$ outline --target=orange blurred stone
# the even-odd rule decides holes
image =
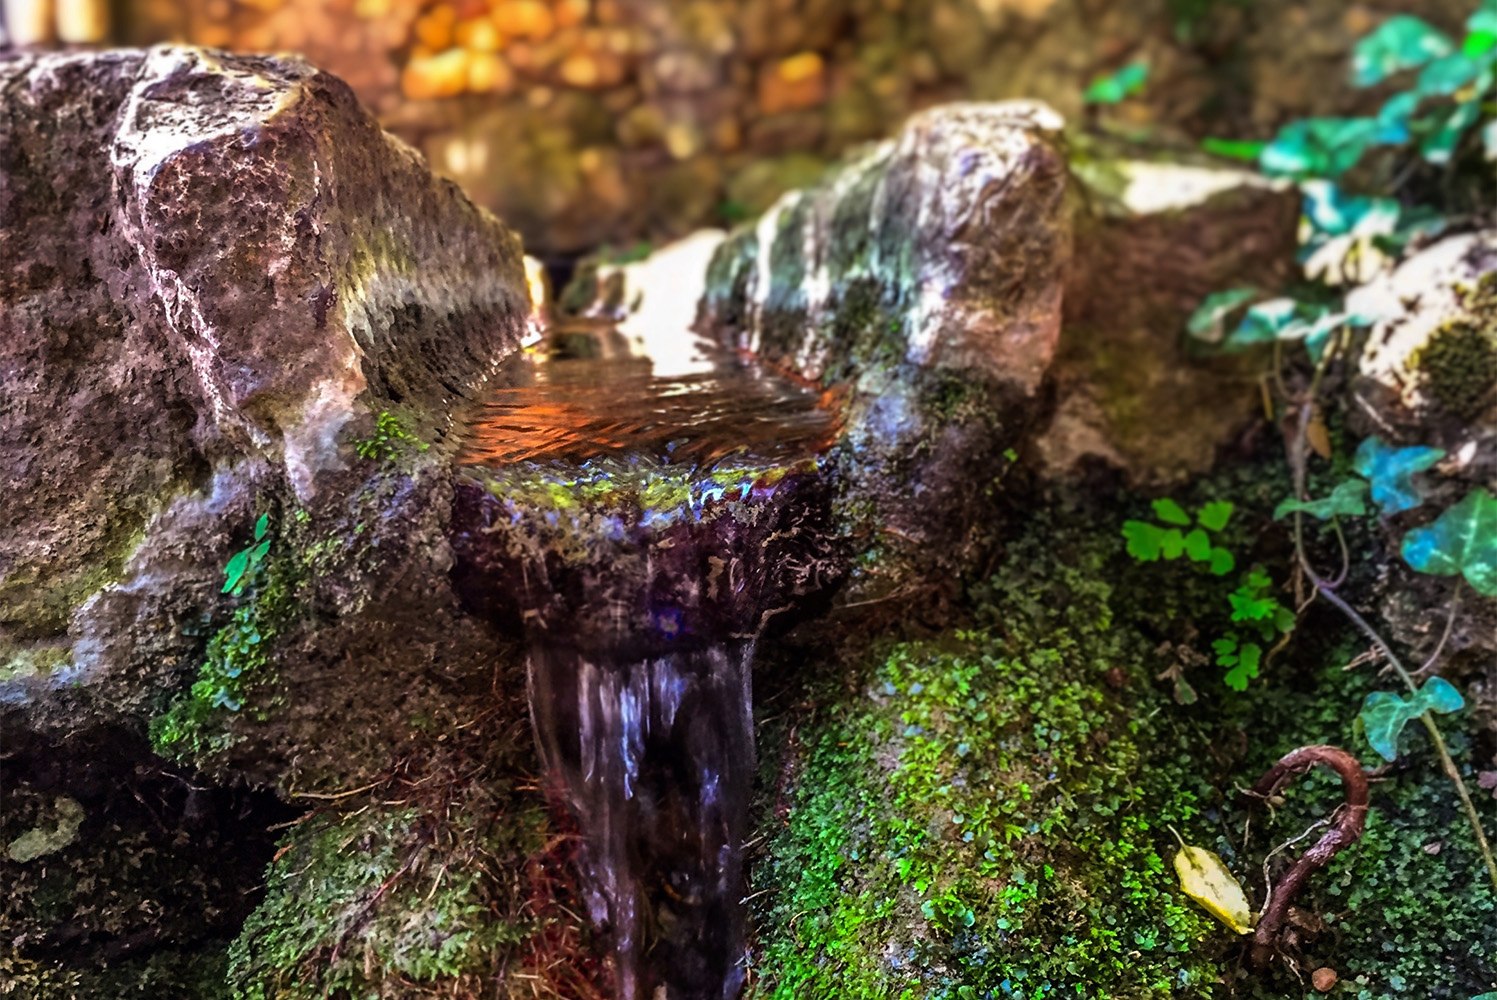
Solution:
[[[491,19],[503,37],[518,37],[536,40],[547,38],[555,30],[556,22],[548,5],[540,0],[506,0],[494,9]]]
[[[455,23],[455,14],[451,7],[445,5],[434,8],[416,21],[414,34],[417,41],[428,50],[439,51],[447,48],[453,44],[453,31]]]
[[[285,5],[286,0],[237,0],[241,5],[254,9],[267,12],[272,12],[278,10]]]
[[[357,0],[354,10],[356,16],[362,19],[372,20],[381,18],[389,14],[391,7],[390,0]]]
[[[589,5],[588,0],[560,0],[553,6],[553,14],[556,25],[560,28],[572,27],[583,23],[587,18],[589,11]]]
[[[406,66],[402,74],[401,85],[403,91],[410,99],[419,100],[458,96],[465,91],[468,81],[468,54],[461,49],[450,49],[435,56],[412,59]]]
[[[600,85],[601,75],[597,60],[585,52],[576,52],[566,56],[559,69],[559,76],[563,83],[576,88],[590,88]]]
[[[1328,967],[1322,967],[1313,971],[1311,979],[1312,985],[1316,991],[1324,993],[1328,992],[1336,986],[1339,977],[1335,970]]]
[[[771,115],[814,107],[824,102],[827,94],[826,67],[823,59],[817,52],[803,52],[779,61],[761,71],[758,88],[759,107],[762,114]]]
[[[467,79],[468,89],[475,93],[506,93],[513,89],[514,75],[512,69],[499,56],[492,53],[475,53],[469,57],[467,68]]]
[[[717,123],[712,130],[712,141],[714,146],[718,151],[726,153],[737,151],[743,145],[743,134],[741,124],[734,118],[725,118]]]
[[[457,45],[470,51],[483,52],[497,52],[501,46],[501,37],[498,30],[491,20],[484,18],[474,18],[457,23],[454,34]]]

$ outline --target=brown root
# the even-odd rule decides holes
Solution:
[[[1253,964],[1266,967],[1278,950],[1279,938],[1289,907],[1311,875],[1323,868],[1342,850],[1359,839],[1362,834],[1369,805],[1368,779],[1360,763],[1346,751],[1334,746],[1313,745],[1298,748],[1285,755],[1260,778],[1250,791],[1254,797],[1266,799],[1276,794],[1292,779],[1307,772],[1317,765],[1323,765],[1335,771],[1341,779],[1345,798],[1331,826],[1293,865],[1277,884],[1269,889],[1270,894],[1256,928],[1251,953]]]

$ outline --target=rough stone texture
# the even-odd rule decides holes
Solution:
[[[1384,436],[1415,431],[1428,443],[1456,449],[1473,442],[1475,448],[1497,436],[1497,234],[1491,231],[1448,238],[1412,256],[1393,271],[1350,294],[1347,308],[1378,319],[1361,356],[1355,393],[1356,410]]]
[[[1255,175],[1239,171],[1131,161],[1089,151],[1076,168],[1088,185],[1077,216],[1077,249],[1065,289],[1065,327],[1055,368],[1056,398],[1053,416],[1036,441],[1036,453],[1049,475],[1070,475],[1097,461],[1122,470],[1135,486],[1162,485],[1207,472],[1219,450],[1261,410],[1257,357],[1206,356],[1191,349],[1184,332],[1188,316],[1208,293],[1245,284],[1273,291],[1292,277],[1300,199],[1292,188],[1271,186]]]
[[[272,702],[227,719],[231,728],[264,730],[275,751],[251,754],[258,780],[287,781],[286,762],[327,773],[379,765],[381,754],[340,756],[337,734],[377,746],[404,731],[405,714],[377,704],[392,694],[338,689],[362,672],[471,672],[486,686],[493,647],[470,630],[441,626],[451,610],[443,525],[450,504],[436,449],[422,451],[404,435],[439,440],[450,402],[517,341],[528,305],[517,238],[448,183],[432,178],[418,154],[382,132],[343,83],[301,62],[168,49],[0,58],[0,466],[9,500],[0,513],[0,700],[31,729],[65,732],[113,721],[137,732],[187,683],[233,604],[217,594],[228,555],[247,544],[257,514],[271,514],[271,575],[285,580],[277,621]],[[375,415],[387,411],[397,423],[377,430]],[[351,724],[366,707],[374,722]]]
[[[865,557],[854,593],[900,586],[912,566],[933,581],[972,556],[978,510],[1006,464],[1001,452],[1017,442],[1055,349],[1060,329],[1063,280],[1070,249],[1064,158],[1055,140],[1059,118],[1039,104],[951,104],[917,116],[894,138],[852,159],[813,188],[788,194],[758,221],[733,233],[713,257],[699,319],[703,332],[813,381],[842,386],[848,395],[846,431],[837,453],[846,481],[842,509],[865,554],[880,552],[893,558]]]

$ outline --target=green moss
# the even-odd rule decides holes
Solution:
[[[1020,574],[990,591],[1002,608],[1002,628],[971,630],[889,649],[867,680],[868,695],[817,720],[786,830],[776,841],[755,877],[776,890],[759,926],[771,928],[763,959],[764,995],[779,997],[1156,996],[1207,995],[1218,978],[1214,925],[1175,892],[1167,868],[1171,824],[1195,842],[1215,845],[1216,835],[1201,813],[1211,795],[1140,671],[1128,671],[1141,693],[1123,698],[1102,681],[1109,668],[1141,663],[1146,647],[1115,625],[1110,589],[1084,568],[1047,564],[1048,578]]]
[[[761,996],[813,1000],[836,997],[1302,997],[1305,988],[1284,965],[1250,977],[1243,974],[1241,941],[1182,897],[1170,866],[1175,835],[1220,854],[1259,902],[1263,857],[1333,809],[1340,798],[1332,780],[1316,775],[1291,788],[1276,815],[1250,809],[1239,793],[1280,755],[1301,744],[1327,742],[1351,747],[1375,765],[1353,723],[1362,697],[1380,683],[1370,672],[1343,669],[1363,647],[1333,616],[1304,627],[1246,695],[1227,691],[1217,669],[1191,657],[1223,623],[1226,593],[1237,583],[1183,566],[1137,565],[1123,554],[1115,532],[1140,499],[1123,497],[1082,509],[1061,497],[1007,545],[1004,569],[971,591],[974,627],[875,648],[829,664],[803,700],[816,708],[795,720],[791,764],[776,759],[772,727],[764,754],[782,821],[753,871],[759,903]],[[1346,997],[1425,996],[1461,1000],[1489,989],[1497,973],[1497,907],[1453,795],[1427,747],[1411,748],[1409,766],[1376,785],[1367,836],[1312,882],[1297,905],[1328,924],[1321,935],[1303,934],[1299,969],[1336,968]],[[1279,581],[1287,579],[1285,540],[1267,512],[1287,488],[1280,467],[1249,464],[1182,494],[1186,506],[1230,496],[1240,507],[1221,539],[1246,565],[1261,564]],[[1190,706],[1175,703],[1166,671],[1184,662],[1200,697]],[[1456,759],[1470,772],[1469,740],[1447,728]],[[1488,828],[1497,825],[1497,801],[1480,803]],[[1369,543],[1359,528],[1349,536],[1354,553]]]
[[[236,740],[232,720],[241,716],[263,722],[269,717],[277,678],[273,653],[278,637],[291,626],[301,611],[297,591],[303,578],[303,567],[296,558],[274,550],[245,600],[233,609],[229,621],[209,639],[196,679],[187,692],[177,696],[163,713],[150,721],[150,736],[154,749],[165,758],[197,763],[228,750]],[[279,539],[283,548],[289,547],[285,536]]]
[[[502,986],[523,942],[543,928],[540,918],[524,911],[526,900],[500,874],[518,871],[527,857],[545,848],[544,815],[537,802],[516,811],[511,803],[503,823],[492,823],[496,802],[483,792],[475,798],[453,803],[439,815],[412,805],[372,805],[341,815],[325,815],[301,824],[288,835],[268,876],[268,894],[231,947],[228,976],[234,1000],[319,1000],[324,997],[381,998],[436,996],[508,996]]]
[[[1490,400],[1497,376],[1497,324],[1482,327],[1466,320],[1451,321],[1430,336],[1430,340],[1411,356],[1410,363],[1429,393],[1441,407],[1453,414],[1465,418],[1475,417]]]
[[[374,433],[368,438],[355,442],[355,451],[362,459],[385,462],[392,461],[408,451],[425,452],[431,447],[408,430],[399,416],[385,409],[378,414]]]

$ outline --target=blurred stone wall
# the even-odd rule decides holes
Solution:
[[[296,51],[347,80],[390,128],[424,150],[433,164],[521,230],[531,248],[564,255],[598,246],[674,236],[707,222],[720,224],[759,210],[782,189],[804,183],[850,144],[891,133],[910,111],[947,99],[1031,96],[1048,100],[1069,116],[1080,114],[1080,94],[1091,78],[1138,57],[1150,60],[1152,73],[1147,96],[1113,113],[1126,126],[1146,127],[1162,141],[1210,135],[1261,136],[1286,117],[1342,109],[1353,96],[1342,86],[1351,42],[1389,13],[1408,10],[1455,28],[1476,0],[879,0],[114,0],[113,41],[139,44],[172,39],[248,51]],[[6,4],[87,5],[101,0],[5,0]]]

